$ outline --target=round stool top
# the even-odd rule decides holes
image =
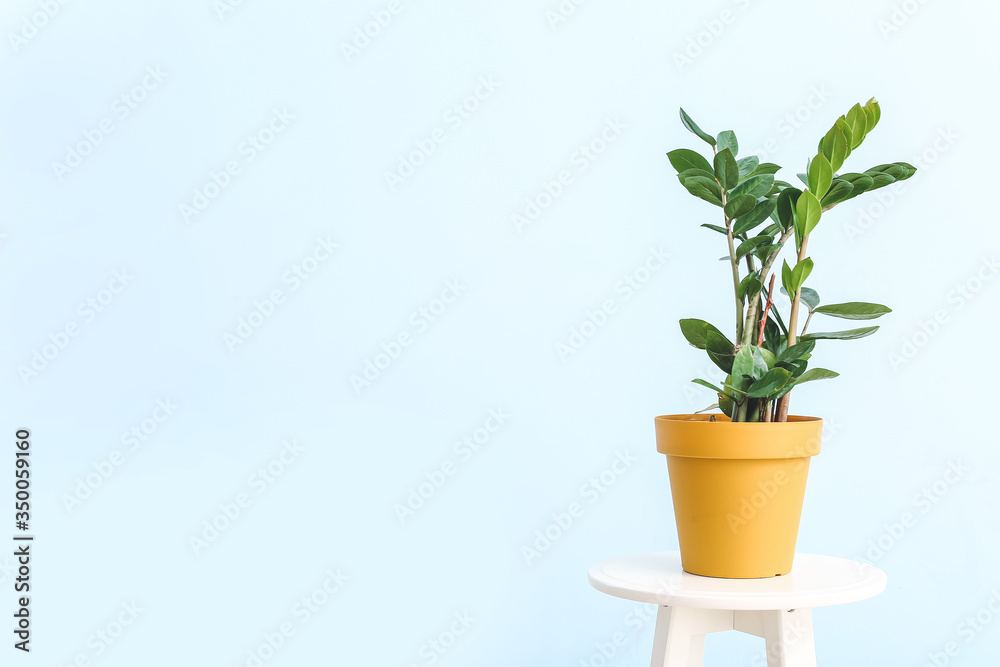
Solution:
[[[821,607],[847,603],[874,597],[886,588],[887,574],[872,565],[834,557],[797,553],[794,558],[792,571],[784,576],[756,579],[731,579],[704,577],[682,571],[679,551],[629,556],[608,560],[592,566],[588,574],[591,585],[601,592],[634,601],[681,607],[733,610],[771,610]]]

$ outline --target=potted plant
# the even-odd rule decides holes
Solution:
[[[702,349],[726,377],[718,384],[699,378],[692,381],[716,392],[719,402],[693,415],[663,415],[655,418],[657,451],[666,454],[683,566],[687,572],[714,577],[755,578],[788,574],[792,566],[810,457],[819,453],[822,419],[788,414],[792,390],[806,382],[838,376],[834,371],[810,366],[817,341],[861,339],[877,331],[878,325],[828,332],[810,331],[813,315],[868,321],[891,311],[883,305],[856,301],[821,305],[819,294],[805,285],[815,264],[809,253],[811,237],[824,214],[839,203],[912,176],[916,168],[904,162],[882,164],[862,172],[839,172],[842,166],[881,119],[879,104],[873,99],[850,108],[819,141],[818,150],[798,176],[804,188],[775,178],[780,167],[751,156],[739,157],[737,135],[727,129],[713,138],[680,109],[682,125],[713,148],[710,158],[685,147],[666,153],[682,185],[693,195],[719,208],[720,224],[701,225],[725,238],[735,311],[732,339],[712,324],[698,319],[680,319],[681,333],[692,346]],[[784,317],[773,294],[777,276],[791,306]],[[791,259],[776,265],[780,253],[790,241]],[[702,414],[718,407],[722,415]]]

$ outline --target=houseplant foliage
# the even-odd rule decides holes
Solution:
[[[838,204],[912,176],[917,169],[904,162],[881,164],[862,172],[842,171],[842,167],[880,121],[880,108],[874,98],[863,105],[857,104],[837,120],[820,140],[816,154],[807,161],[805,172],[798,174],[802,189],[775,176],[781,167],[752,155],[740,157],[736,135],[728,129],[713,137],[700,128],[682,108],[679,115],[684,126],[713,149],[710,158],[685,147],[666,153],[682,185],[693,195],[720,209],[721,224],[701,225],[725,237],[732,280],[735,315],[733,340],[707,321],[683,318],[679,324],[686,341],[707,353],[712,362],[728,375],[720,386],[699,378],[692,381],[714,390],[718,396],[718,407],[734,422],[786,422],[791,391],[803,383],[838,376],[835,371],[809,366],[817,341],[858,339],[873,334],[879,326],[864,326],[836,331],[810,332],[813,315],[851,320],[872,320],[892,311],[883,305],[861,302],[822,304],[817,290],[805,286],[815,264],[808,251],[811,237],[828,211]],[[791,303],[786,316],[782,316],[774,300],[775,278]],[[778,256],[790,240],[792,259],[777,265]]]

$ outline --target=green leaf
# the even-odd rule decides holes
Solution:
[[[705,387],[713,390],[718,394],[726,395],[725,392],[719,387],[702,379],[698,378],[691,380],[691,382]]]
[[[724,338],[724,335],[714,326],[704,321],[697,319],[681,319],[679,323],[682,333],[687,341],[692,345],[700,349],[705,349],[706,345],[706,337],[709,331],[714,332]]]
[[[738,261],[748,254],[754,251],[758,247],[763,244],[767,244],[769,245],[772,239],[765,236],[757,236],[743,242],[739,245],[736,251],[736,259]]]
[[[809,340],[807,341],[798,342],[782,351],[777,358],[777,362],[791,362],[811,353],[815,346],[815,341]]]
[[[818,223],[820,219],[822,210],[822,206],[819,200],[812,192],[805,190],[799,197],[796,203],[795,213],[797,236],[800,241],[811,233]]]
[[[880,118],[880,108],[878,103],[874,97],[873,97],[866,103],[866,107],[871,108],[874,113],[874,122],[869,126],[868,131],[870,132],[878,122]]]
[[[774,183],[774,179],[773,175],[767,174],[762,174],[757,176],[753,176],[739,183],[736,187],[732,189],[730,195],[734,197],[745,194],[753,196],[755,198],[766,195]]]
[[[845,158],[851,154],[854,146],[853,139],[853,133],[850,123],[849,125],[844,116],[840,116],[835,122],[835,126],[841,130],[845,137],[847,145],[847,150]]]
[[[773,253],[779,250],[783,247],[781,244],[762,244],[753,250],[754,255],[763,262]]]
[[[680,116],[683,126],[714,147],[716,144],[716,140],[710,135],[705,132],[698,126],[682,108],[680,108]]]
[[[761,346],[756,348],[759,351],[765,362],[767,370],[771,369],[776,364],[776,357],[768,348]]]
[[[739,169],[732,151],[728,147],[719,151],[714,158],[714,176],[722,185],[727,190],[731,189],[737,184],[739,176]]]
[[[737,291],[737,297],[741,300],[746,297],[752,298],[762,290],[763,286],[755,273],[749,273],[741,281]]]
[[[853,190],[853,185],[849,182],[840,178],[835,178],[832,182],[832,186],[822,198],[821,203],[824,209],[851,198]]]
[[[707,159],[695,151],[681,148],[668,152],[667,156],[671,164],[679,173],[689,169],[699,169],[712,174],[712,166]]]
[[[851,146],[852,150],[858,147],[862,142],[867,132],[867,117],[860,104],[855,104],[850,110],[846,116],[846,122],[851,128],[852,133]]]
[[[738,160],[737,162],[738,166],[739,180],[744,179],[757,169],[759,165],[759,161],[758,157],[752,155]]]
[[[795,267],[792,270],[793,292],[800,289],[811,272],[813,268],[813,261],[807,257],[797,263]]]
[[[777,351],[781,342],[781,331],[773,318],[769,316],[765,325],[764,334],[765,332],[765,343],[772,352],[773,353]],[[773,314],[777,312],[776,308],[773,312]],[[774,363],[770,366],[773,367]]]
[[[832,171],[835,173],[841,166],[849,153],[848,140],[840,126],[834,124],[820,143],[820,149],[830,160]]]
[[[793,377],[798,377],[807,369],[807,362],[802,358],[792,361],[778,362],[778,366],[785,368],[790,371]]]
[[[739,235],[744,233],[752,229],[771,216],[775,208],[776,203],[775,198],[770,198],[757,202],[753,209],[747,213],[741,214],[733,227],[733,233]]]
[[[788,264],[787,260],[783,260],[782,275],[782,281],[783,289],[786,294],[793,295],[796,290],[794,284],[792,269]]]
[[[803,383],[815,380],[839,377],[839,373],[821,368],[813,368],[806,371],[798,377],[795,381],[796,386]]]
[[[826,305],[815,309],[815,313],[820,313],[831,316],[853,320],[865,320],[874,319],[892,311],[888,307],[878,304],[862,302],[848,302],[844,303]]]
[[[728,200],[724,209],[726,217],[731,220],[748,213],[752,211],[757,203],[756,199],[753,196],[744,194],[733,197]]]
[[[728,236],[728,232],[725,228],[711,224],[705,223],[700,226],[705,227],[718,232],[725,236]],[[728,256],[723,259],[729,259]]]
[[[818,153],[812,160],[809,167],[808,182],[809,190],[813,193],[816,198],[822,198],[827,192],[832,184],[833,172],[830,162],[823,153]]]
[[[738,154],[738,144],[736,136],[734,132],[730,130],[726,130],[719,133],[717,137],[717,151],[720,152],[727,147],[731,152],[734,157]]]
[[[773,368],[764,374],[751,385],[748,391],[748,396],[752,398],[762,398],[767,397],[774,393],[793,380],[790,371],[780,368]]]
[[[685,175],[697,170],[687,170],[678,175],[678,177],[684,186],[691,194],[717,206],[722,206],[722,193],[719,184],[712,178],[701,175]]]
[[[806,287],[801,287],[800,301],[805,303],[811,311],[816,309],[820,302],[820,298],[818,294],[814,289]],[[781,293],[788,296],[788,293],[784,287],[781,288]]]
[[[726,397],[720,397],[719,402],[719,408],[724,414],[732,419],[734,414],[735,408],[735,404],[730,398]]]
[[[874,184],[873,178],[865,174],[853,173],[848,173],[837,177],[851,183],[853,189],[850,198],[855,197],[864,192],[872,188]]]
[[[732,386],[736,389],[743,391],[744,384],[743,377],[748,376],[753,377],[754,367],[754,361],[751,346],[748,345],[741,348],[735,356],[732,373]]]
[[[715,331],[708,331],[705,340],[705,350],[712,361],[721,369],[727,373],[731,374],[734,356],[734,344],[723,335]]]
[[[875,332],[880,327],[876,326],[868,327],[835,332],[822,332],[806,334],[799,337],[799,340],[853,340],[865,337]]]
[[[865,175],[872,177],[874,182],[872,189],[878,188],[897,180],[904,180],[910,177],[916,172],[916,168],[904,162],[893,163],[880,165],[865,171]],[[892,180],[885,179],[886,176],[891,177]]]
[[[782,229],[786,231],[791,228],[794,221],[794,211],[798,200],[801,195],[801,191],[793,187],[789,187],[784,190],[777,196],[775,212],[776,216],[776,220],[782,227]]]
[[[750,346],[753,350],[753,361],[754,363],[752,376],[757,379],[764,375],[768,370],[768,366],[760,347],[752,345]]]
[[[752,177],[760,175],[772,175],[780,170],[780,166],[773,163],[760,163],[756,168],[745,177],[741,177],[741,181],[748,177]]]

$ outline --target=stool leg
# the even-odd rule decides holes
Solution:
[[[702,667],[706,633],[733,629],[733,611],[695,609],[684,607],[659,606],[657,617],[651,667]]]
[[[763,616],[763,626],[768,667],[816,667],[816,661],[811,613],[811,609],[798,609],[790,611],[783,610],[760,612]]]

